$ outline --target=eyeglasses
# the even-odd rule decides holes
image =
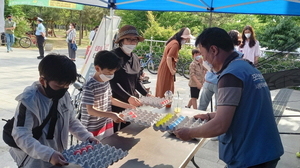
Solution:
[[[125,38],[128,42],[132,42],[136,43],[140,41],[136,38],[134,39],[129,38]]]

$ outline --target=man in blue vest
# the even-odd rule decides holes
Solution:
[[[255,68],[253,64],[239,57],[239,53],[235,52],[233,44],[230,37],[225,30],[215,27],[204,30],[197,38],[195,44],[201,52],[204,61],[207,61],[213,72],[219,75],[218,82],[218,95],[217,110],[211,113],[195,115],[195,118],[205,119],[209,121],[200,127],[192,128],[183,128],[175,131],[176,136],[183,140],[189,140],[196,137],[202,137],[206,138],[211,137],[218,136],[219,140],[219,157],[226,163],[228,168],[275,168],[283,152],[283,148],[273,113],[272,102],[269,89],[261,73]]]
[[[14,34],[14,29],[16,28],[16,24],[13,20],[12,22],[12,15],[8,15],[7,18],[7,20],[5,22],[5,34],[6,38],[7,52],[8,54],[10,51],[14,51],[12,49],[12,47],[15,41]]]

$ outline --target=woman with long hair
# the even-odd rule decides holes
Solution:
[[[242,42],[240,46],[239,47],[239,51],[243,53],[244,55],[243,59],[247,59],[256,65],[258,63],[258,59],[260,55],[260,50],[259,41],[256,40],[254,29],[250,26],[249,25],[244,27],[242,34]]]
[[[72,49],[71,45],[75,43],[76,45],[76,23],[70,23],[69,27],[69,31],[68,29],[66,33],[67,34],[67,38],[66,40],[68,44],[68,48],[69,58],[73,61],[77,60],[76,59],[76,51]]]
[[[180,50],[182,45],[186,43],[189,39],[194,38],[191,34],[190,29],[186,27],[184,27],[178,32],[174,35],[166,42],[166,46],[164,50],[163,56],[160,63],[158,70],[156,88],[155,96],[158,97],[164,97],[164,93],[169,90],[171,90],[174,94],[174,85],[176,70],[176,64],[179,60],[178,56],[179,50]]]

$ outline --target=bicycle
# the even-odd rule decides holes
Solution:
[[[144,59],[140,59],[140,61],[141,67],[145,68],[146,67],[148,71],[152,74],[157,74],[158,69],[161,59],[159,57],[155,57],[154,58],[153,53],[149,53],[144,56],[148,59],[145,61]]]
[[[32,34],[27,32],[27,34],[26,32],[27,37],[21,37],[19,41],[19,45],[23,48],[27,48],[31,47],[32,44],[35,44],[37,47],[37,42],[36,37],[37,36],[33,35]],[[43,45],[44,47],[46,43],[45,40]]]
[[[180,74],[180,75],[185,77],[187,79],[191,78],[189,76],[189,66],[191,62],[191,60],[183,59],[179,59],[179,60],[176,65],[178,74]]]
[[[77,80],[73,85],[76,90],[78,93],[75,95],[73,100],[72,101],[73,107],[74,105],[74,110],[76,113],[76,118],[80,120],[81,118],[82,107],[81,104],[83,88],[83,86],[86,81],[84,77],[82,75],[78,74],[77,75]],[[73,136],[74,135],[70,134],[70,145],[74,144],[73,143]],[[80,141],[76,140],[76,144],[77,143]]]

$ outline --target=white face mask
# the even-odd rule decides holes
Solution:
[[[186,42],[186,40],[181,40],[181,45],[184,45]]]
[[[250,38],[251,34],[252,33],[246,33],[245,36],[246,38]]]
[[[202,57],[203,56],[199,55],[195,57],[196,62],[197,61],[201,59]]]
[[[129,54],[135,49],[136,45],[124,45],[121,47],[125,53]]]
[[[203,61],[203,65],[208,71],[213,72],[213,68],[212,64],[208,63],[207,61]]]
[[[114,75],[108,75],[100,74],[99,77],[104,81],[102,82],[106,82],[112,79],[113,79]]]

